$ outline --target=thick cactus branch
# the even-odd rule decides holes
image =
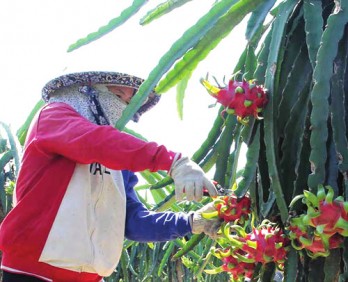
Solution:
[[[312,107],[313,105],[311,116],[311,128],[312,130],[310,140],[312,150],[310,156],[310,160],[312,168],[312,173],[308,179],[308,185],[315,192],[319,184],[324,183],[325,179],[325,165],[327,157],[326,143],[328,136],[328,130],[327,123],[329,112],[330,80],[333,73],[333,63],[338,51],[338,44],[342,37],[343,36],[344,28],[348,21],[348,1],[336,1],[336,9],[334,13],[329,16],[326,28],[323,33],[320,47],[318,51],[316,68],[315,66],[313,77],[314,83],[311,95]]]
[[[246,162],[243,173],[242,174],[242,179],[238,184],[235,194],[239,197],[240,197],[244,196],[252,182],[255,179],[256,175],[256,171],[258,162],[260,146],[260,130],[258,125],[256,131],[256,132],[252,142],[249,146],[246,155]]]
[[[316,63],[316,58],[317,54],[320,44],[321,37],[323,32],[323,28],[322,5],[322,0],[304,0],[303,6],[305,23],[306,41],[308,48],[309,57],[314,70]]]
[[[289,2],[284,2],[279,11],[279,15],[273,24],[274,24],[268,60],[268,67],[266,75],[265,84],[266,88],[269,89],[269,103],[264,114],[264,123],[266,151],[269,173],[271,180],[271,187],[274,192],[282,220],[285,224],[288,216],[288,211],[281,185],[278,169],[278,165],[276,153],[277,151],[275,138],[274,109],[276,105],[274,105],[275,94],[274,92],[274,81],[277,65],[277,61],[279,54],[287,20],[296,5],[296,1],[287,1]]]

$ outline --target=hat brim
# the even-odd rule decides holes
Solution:
[[[92,86],[96,84],[114,85],[118,86],[129,87],[134,89],[134,95],[144,81],[144,79],[124,73],[114,72],[92,71],[87,72],[79,72],[67,74],[58,77],[50,81],[43,87],[42,92],[42,98],[46,103],[56,90],[66,87],[78,85],[82,86],[85,85]],[[138,110],[133,118],[134,121],[137,121],[142,114],[150,109],[159,102],[160,96],[153,91],[149,95],[146,101]]]

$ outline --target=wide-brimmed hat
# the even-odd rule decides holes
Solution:
[[[82,86],[92,86],[98,84],[109,85],[113,85],[132,88],[135,90],[133,96],[144,81],[144,79],[131,75],[123,73],[115,72],[93,71],[89,71],[87,72],[79,72],[67,74],[63,75],[51,80],[43,87],[42,92],[42,97],[45,102],[48,102],[49,98],[53,95],[55,91],[64,87],[75,86],[75,85]],[[159,102],[160,96],[153,91],[149,95],[147,100],[144,103],[138,110],[133,118],[134,121],[137,121],[142,114],[150,109]]]

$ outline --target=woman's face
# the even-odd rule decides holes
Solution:
[[[116,95],[117,96],[121,99],[126,103],[128,104],[133,96],[133,88],[118,86],[112,85],[108,85],[107,87],[109,91]]]

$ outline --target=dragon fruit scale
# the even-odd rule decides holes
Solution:
[[[257,85],[255,80],[246,81],[244,78],[241,82],[233,79],[235,78],[232,78],[226,87],[222,88],[211,85],[208,80],[202,79],[201,80],[202,85],[204,86],[210,95],[217,99],[217,102],[221,104],[226,107],[226,111],[228,114],[232,114],[236,115],[239,119],[243,119],[250,116],[254,116],[255,118],[259,119],[259,113],[262,112],[268,101],[267,96],[267,91],[262,85]]]

